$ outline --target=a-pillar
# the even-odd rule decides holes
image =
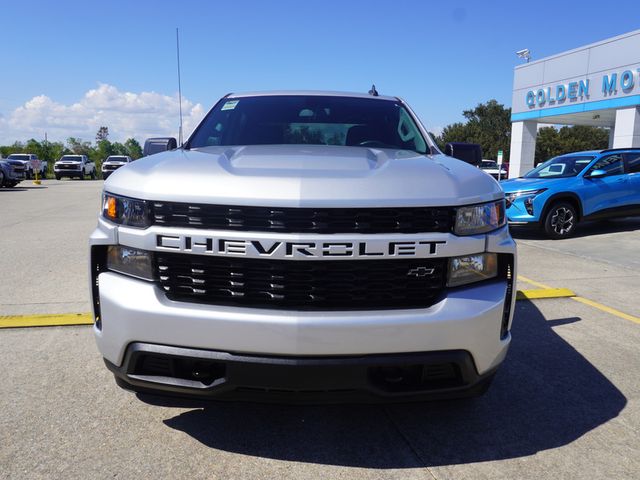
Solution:
[[[510,154],[509,165],[509,178],[516,178],[523,175],[534,167],[535,152],[537,132],[537,121],[512,122]]]
[[[616,111],[615,124],[615,129],[613,143],[613,148],[621,148],[640,147],[640,107],[620,109]]]

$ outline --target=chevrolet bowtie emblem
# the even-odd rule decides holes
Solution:
[[[433,274],[434,273],[434,269],[432,268],[422,267],[418,267],[408,271],[407,275],[412,276],[418,278],[425,277]]]

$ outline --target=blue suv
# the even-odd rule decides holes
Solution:
[[[501,183],[506,195],[507,215],[510,225],[537,225],[543,228],[549,237],[555,239],[566,238],[573,234],[578,221],[640,215],[640,148],[598,150],[565,154],[546,161],[520,178],[508,180]]]

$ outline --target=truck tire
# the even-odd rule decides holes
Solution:
[[[95,169],[91,171],[90,177],[92,180],[96,180],[96,173]]]
[[[0,187],[4,186],[4,174],[1,169],[0,172]]]
[[[548,237],[552,239],[561,239],[570,237],[574,233],[578,220],[577,212],[574,206],[570,203],[561,201],[552,205],[549,209],[544,219],[543,228]]]
[[[55,178],[56,180],[60,180],[61,178],[61,176],[57,174],[55,174]]]

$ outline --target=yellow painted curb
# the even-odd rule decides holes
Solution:
[[[574,297],[577,295],[572,291],[565,288],[544,288],[542,289],[537,289],[521,290],[517,291],[516,299],[519,300],[543,299],[552,298],[559,298]]]
[[[30,315],[0,316],[0,328],[40,327],[49,326],[85,325],[93,325],[93,316],[89,313],[80,313],[78,314],[50,314]]]

